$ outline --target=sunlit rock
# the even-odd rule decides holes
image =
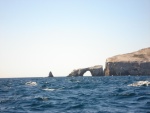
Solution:
[[[103,67],[101,65],[97,65],[97,66],[85,68],[76,69],[71,72],[68,76],[83,76],[85,72],[90,71],[92,76],[103,76]]]
[[[142,49],[138,51],[130,53],[119,55],[109,58],[106,61],[106,66],[104,71],[105,75],[150,75],[150,47],[148,48]]]

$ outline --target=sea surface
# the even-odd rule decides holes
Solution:
[[[6,78],[0,79],[0,113],[150,113],[150,76],[109,76],[105,77],[64,77],[42,78]]]

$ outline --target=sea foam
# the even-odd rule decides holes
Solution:
[[[133,86],[137,87],[142,86],[146,86],[150,85],[150,82],[148,81],[139,81],[132,84],[127,85],[129,86]]]
[[[30,82],[26,82],[25,84],[31,86],[36,86],[38,84],[36,82],[28,81]]]
[[[54,91],[56,89],[46,88],[42,90],[49,91]]]

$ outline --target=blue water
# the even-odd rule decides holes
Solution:
[[[14,78],[0,79],[0,113],[146,113],[150,112],[150,84],[144,85],[135,86],[129,85],[141,81],[150,81],[150,76],[109,76],[107,77],[75,77],[41,78]]]

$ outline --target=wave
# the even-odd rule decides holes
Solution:
[[[25,84],[31,86],[36,86],[38,84],[36,82],[28,81],[30,82],[26,82]]]
[[[38,96],[33,97],[38,101],[48,101],[50,99],[48,97]]]
[[[49,91],[54,91],[56,89],[46,88],[42,90]]]
[[[132,84],[127,85],[129,86],[133,86],[137,87],[142,86],[149,86],[150,84],[150,82],[148,81],[139,81]]]

